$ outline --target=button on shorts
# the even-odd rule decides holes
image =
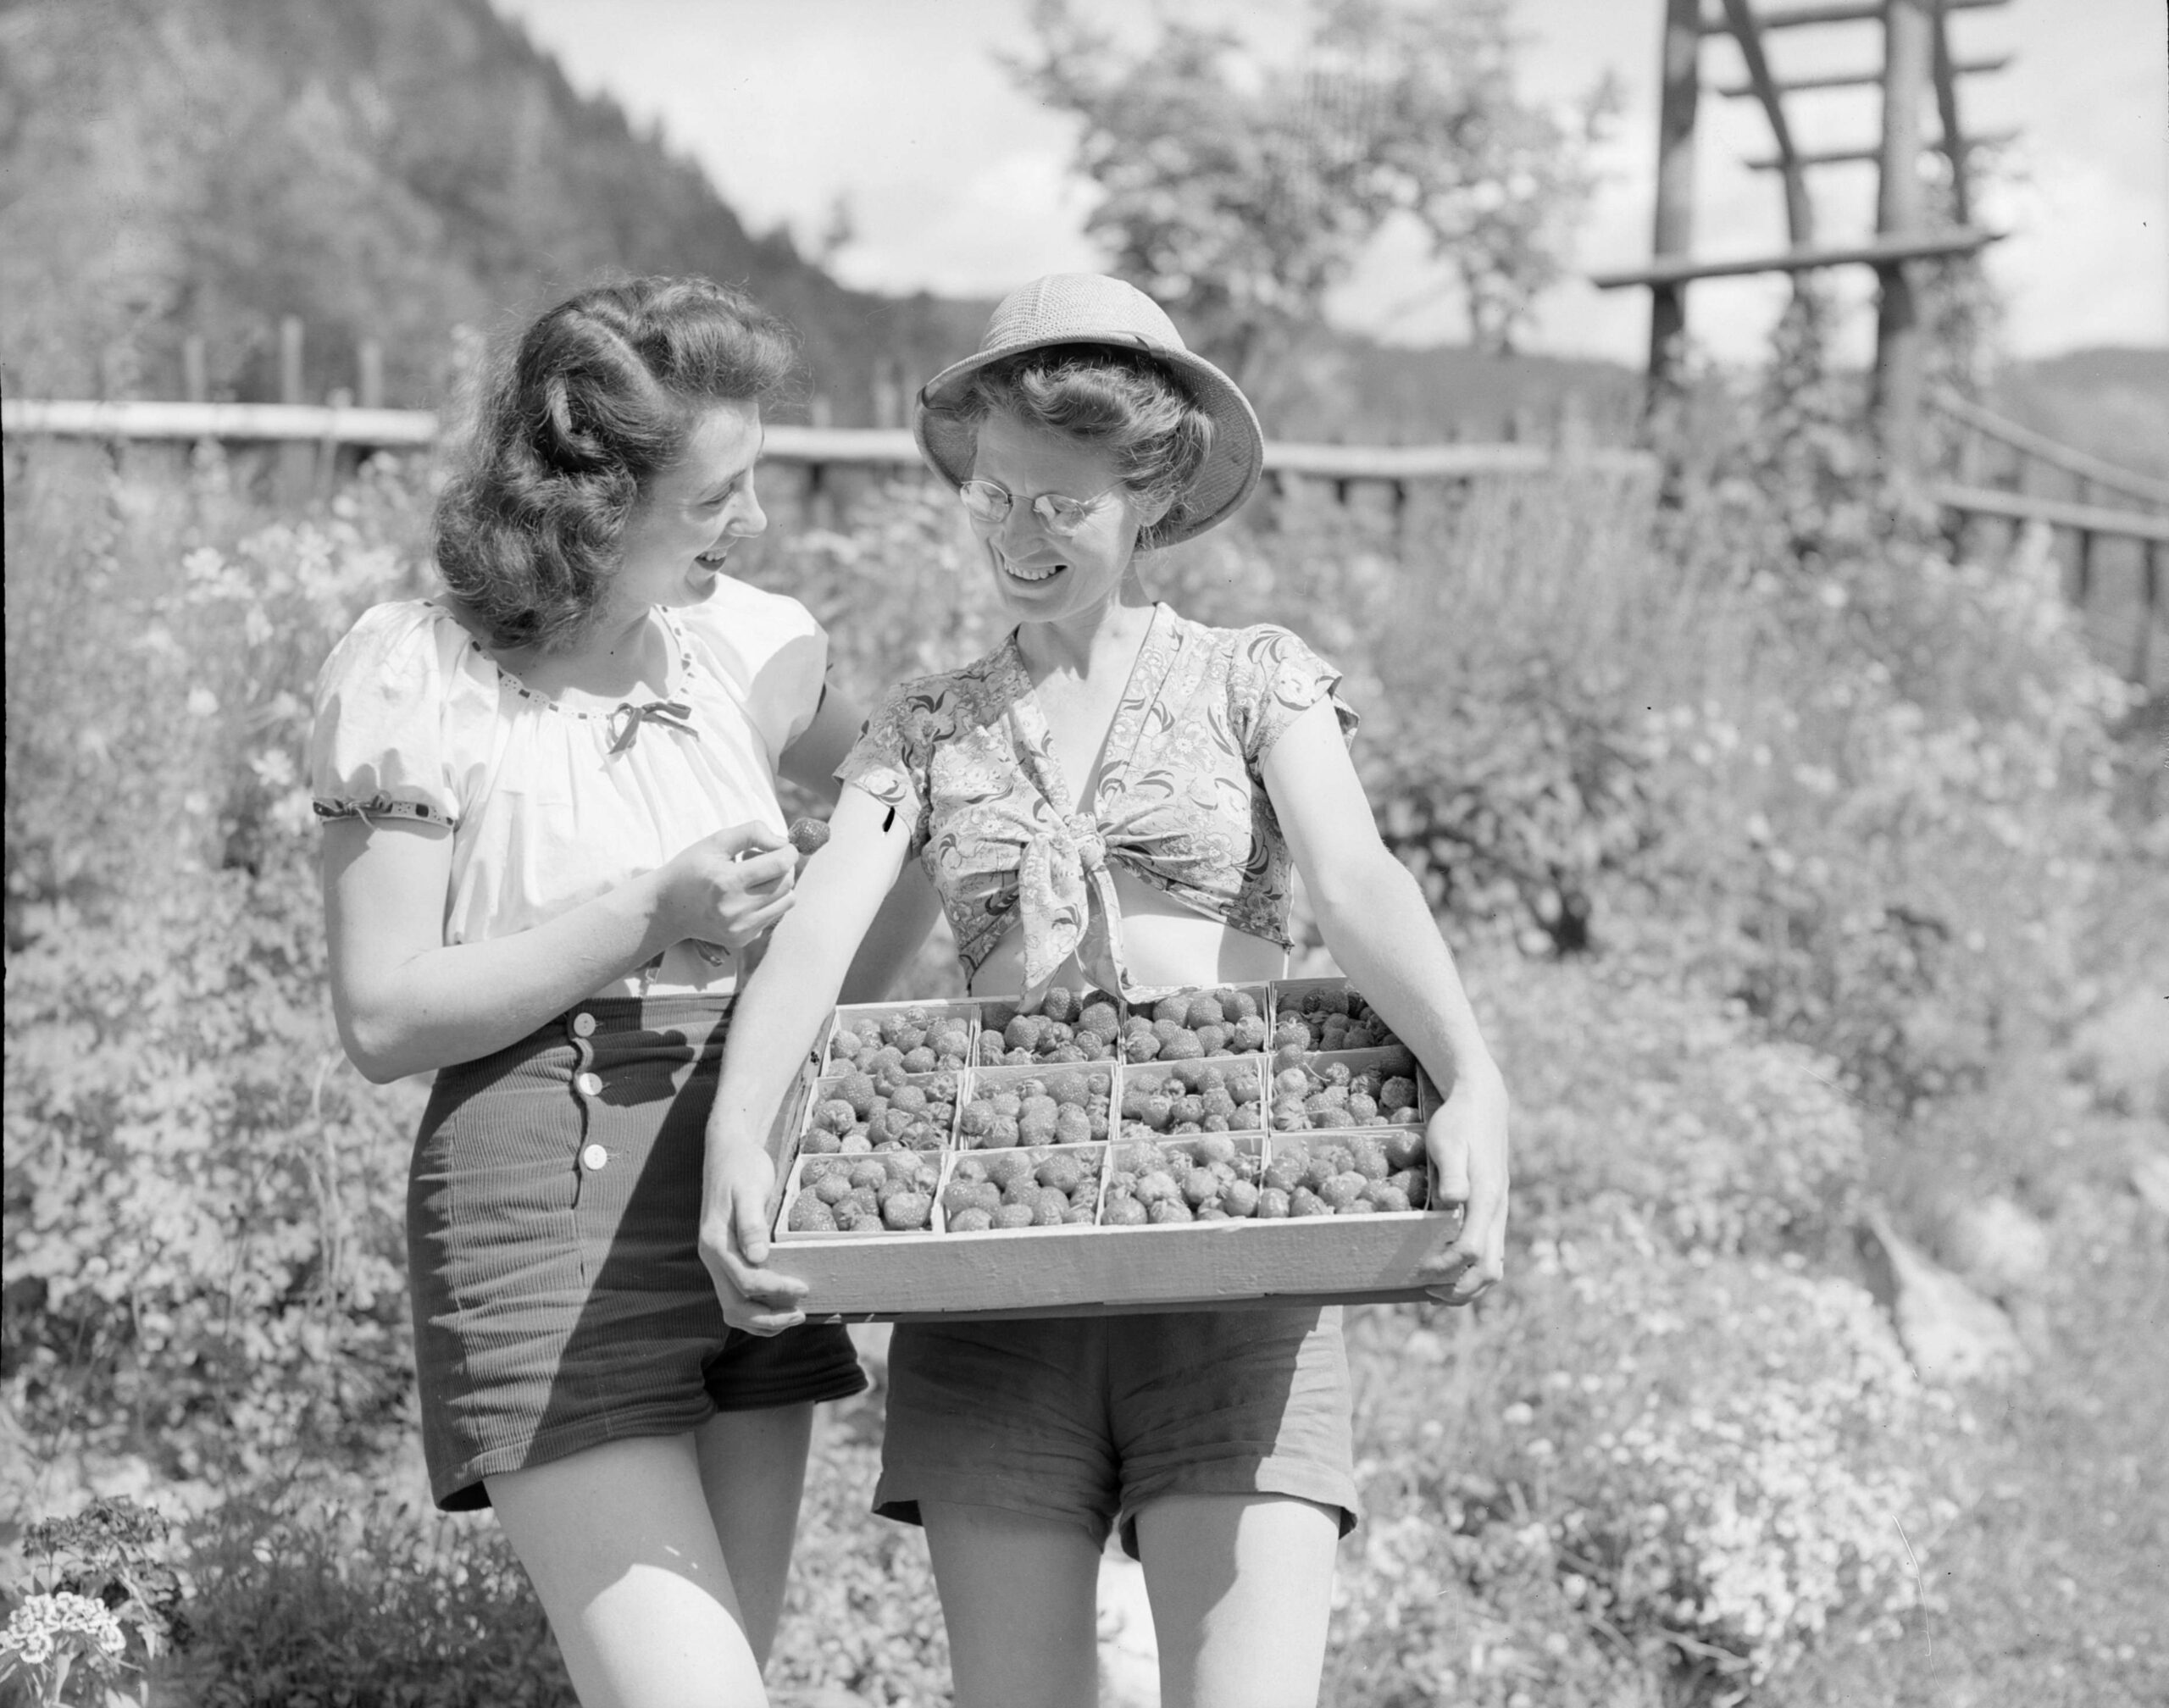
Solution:
[[[867,1385],[849,1337],[840,1325],[808,1325],[768,1338],[730,1329],[696,1247],[706,1129],[727,1028],[728,998],[593,999],[502,1051],[440,1072],[418,1135],[409,1178],[408,1234],[423,1438],[434,1500],[447,1511],[488,1506],[487,1477],[547,1462],[613,1439],[689,1433],[718,1414],[843,1398]]]
[[[1283,1494],[1335,1509],[1343,1536],[1356,1526],[1359,1503],[1352,1468],[1351,1391],[1339,1309],[1273,1307],[1101,1317],[899,1323],[891,1336],[884,1465],[874,1508],[879,1515],[917,1523],[924,1500],[987,1506],[1081,1525],[1097,1548],[1118,1525],[1124,1550],[1136,1556],[1135,1514],[1168,1494]]]

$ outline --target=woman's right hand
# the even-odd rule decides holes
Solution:
[[[769,1198],[774,1184],[774,1166],[765,1150],[757,1145],[720,1143],[712,1130],[704,1173],[703,1206],[697,1242],[700,1255],[715,1287],[726,1321],[731,1328],[763,1336],[773,1335],[805,1321],[800,1302],[807,1290],[805,1281],[766,1268],[770,1246],[768,1227]]]
[[[789,911],[798,856],[787,840],[761,823],[747,823],[718,832],[687,847],[662,868],[658,874],[663,918],[674,941],[691,940],[719,945],[735,955],[762,938]]]

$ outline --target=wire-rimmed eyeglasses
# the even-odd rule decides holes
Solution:
[[[1055,494],[1040,494],[1029,502],[1031,513],[1048,535],[1064,539],[1078,532],[1098,507],[1120,488],[1111,488],[1089,499],[1078,499]],[[994,529],[1007,520],[1016,502],[1016,496],[993,481],[975,479],[961,483],[957,493],[972,522],[980,526]]]

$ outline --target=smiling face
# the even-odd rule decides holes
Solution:
[[[712,594],[733,543],[763,533],[768,524],[754,489],[754,469],[763,435],[757,402],[732,400],[708,406],[690,430],[680,458],[654,477],[628,522],[623,541],[623,556],[610,592],[611,610],[629,618],[652,606],[671,608],[698,604]]]
[[[987,553],[999,598],[1007,610],[1019,621],[1051,622],[1089,613],[1114,599],[1134,554],[1139,530],[1157,518],[1157,511],[1141,508],[1121,483],[1112,456],[996,409],[979,423],[972,478],[995,483],[1012,496],[1009,515],[997,524],[973,524]],[[1033,513],[1031,501],[1045,494],[1089,500],[1104,492],[1079,529],[1064,539],[1050,532]]]

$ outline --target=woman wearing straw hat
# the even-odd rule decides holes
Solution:
[[[1206,628],[1150,598],[1138,557],[1223,521],[1255,487],[1263,446],[1249,403],[1142,293],[1115,279],[1077,274],[1035,280],[1001,303],[979,349],[924,388],[915,424],[926,460],[961,496],[1013,633],[987,657],[892,691],[838,774],[848,786],[733,1027],[709,1134],[702,1241],[731,1322],[764,1333],[799,1323],[802,1284],[768,1267],[763,1211],[773,1170],[761,1140],[878,907],[907,859],[920,859],[940,893],[974,994],[1037,996],[1055,984],[1094,984],[1140,1001],[1167,990],[1282,975],[1292,876],[1300,870],[1334,958],[1450,1094],[1426,1135],[1442,1178],[1467,1205],[1462,1233],[1439,1260],[1437,1296],[1465,1303],[1501,1275],[1507,1182],[1506,1094],[1419,889],[1380,842],[1345,744],[1356,717],[1337,695],[1338,673],[1282,627]],[[1349,1380],[1337,1310],[1290,1309],[900,1326],[895,1333],[879,1512],[925,1525],[949,1632],[960,1708],[1066,1707],[1095,1701],[1096,1568],[1111,1531],[1144,1563],[1160,1648],[1165,1703],[1248,1708],[1315,1702],[1323,1661],[1334,1544],[1356,1522]]]

